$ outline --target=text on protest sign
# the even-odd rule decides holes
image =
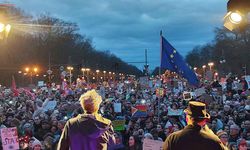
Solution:
[[[163,142],[161,141],[148,139],[144,139],[143,142],[143,150],[162,150],[163,148]]]
[[[115,120],[111,122],[113,123],[112,124],[115,131],[120,131],[125,130],[125,120]]]
[[[19,144],[18,135],[17,128],[15,127],[11,128],[2,128],[1,130],[1,134],[2,144],[3,150],[15,150],[19,149]]]

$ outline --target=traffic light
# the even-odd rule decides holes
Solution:
[[[239,30],[237,31],[244,30],[244,27],[250,22],[247,20],[247,16],[250,11],[250,0],[229,0],[227,4],[227,12],[228,12],[224,18],[224,26],[231,31],[237,30]]]

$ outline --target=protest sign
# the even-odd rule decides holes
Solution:
[[[162,88],[157,88],[156,91],[156,96],[158,97],[162,97],[164,94],[164,89]]]
[[[183,92],[183,99],[186,100],[191,100],[193,95],[195,95],[191,92]]]
[[[57,103],[57,102],[53,100],[54,101],[47,101],[49,102],[45,105],[43,109],[45,112],[49,110],[52,110],[56,107]]]
[[[113,120],[112,123],[113,127],[115,131],[120,131],[125,130],[125,120]]]
[[[197,97],[202,95],[202,94],[206,93],[205,88],[203,87],[201,88],[199,88],[194,91],[194,92]]]
[[[114,112],[121,112],[121,103],[114,103]]]
[[[143,150],[161,150],[163,149],[162,145],[163,147],[163,142],[161,141],[148,139],[144,139],[143,142]]]
[[[183,110],[181,109],[176,109],[176,110],[169,108],[168,111],[168,116],[181,116],[183,114]]]
[[[3,150],[15,150],[19,149],[19,144],[18,135],[17,128],[15,127],[11,128],[2,128],[1,130],[1,134],[2,144]]]
[[[44,81],[38,81],[38,86],[40,87],[44,86]]]

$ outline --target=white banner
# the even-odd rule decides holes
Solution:
[[[144,139],[143,142],[143,150],[162,150],[163,148],[163,142],[161,141],[148,139]]]

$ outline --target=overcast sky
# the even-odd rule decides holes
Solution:
[[[79,25],[81,33],[92,39],[96,49],[101,50],[108,50],[127,62],[144,61],[144,50],[148,48],[148,58],[150,69],[159,66],[160,60],[160,30],[163,30],[163,34],[168,41],[184,56],[196,46],[204,44],[212,41],[214,36],[214,31],[215,27],[221,27],[223,23],[222,19],[226,12],[226,6],[227,0],[9,0],[8,2],[12,3],[24,10],[25,12],[34,14],[35,15],[47,12],[51,15],[68,21],[75,22]],[[143,69],[143,64],[135,64],[139,69]]]

